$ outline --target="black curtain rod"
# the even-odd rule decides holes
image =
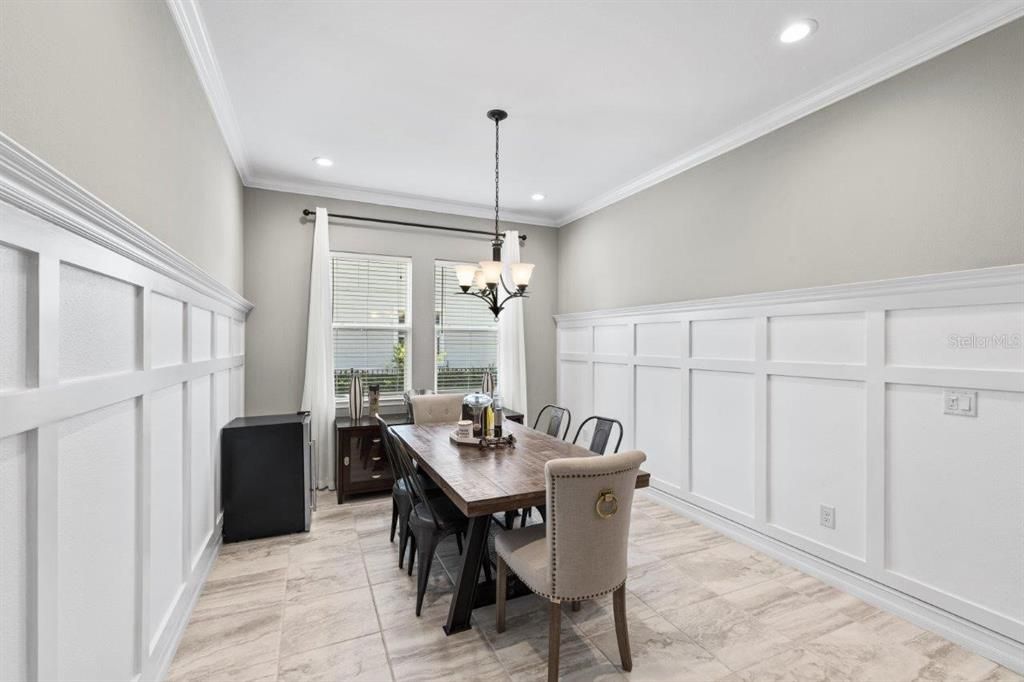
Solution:
[[[495,237],[492,232],[472,229],[433,225],[411,222],[374,218],[343,214],[327,213],[329,218],[353,220],[410,227],[414,227],[437,230],[482,235],[491,238]],[[315,211],[308,209],[303,209],[302,214],[305,217],[315,216]],[[528,237],[524,234],[519,234],[519,240],[524,243]]]

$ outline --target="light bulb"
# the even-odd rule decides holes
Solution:
[[[484,281],[489,285],[496,285],[499,281],[503,267],[501,262],[497,261],[481,261],[480,266],[483,272]]]
[[[461,264],[455,266],[459,286],[465,291],[473,285],[474,277],[477,271],[477,266],[470,264]]]

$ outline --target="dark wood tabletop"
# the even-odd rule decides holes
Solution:
[[[534,429],[506,421],[505,429],[516,436],[515,448],[481,449],[472,445],[459,445],[451,442],[449,436],[456,427],[454,423],[423,425],[401,425],[393,427],[395,432],[406,445],[419,464],[466,516],[475,517],[545,504],[545,465],[548,460],[559,458],[597,456],[585,448],[554,438]],[[635,487],[641,488],[649,485],[649,474],[641,470]]]

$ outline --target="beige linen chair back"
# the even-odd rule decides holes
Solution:
[[[627,574],[627,553],[631,508],[639,468],[646,458],[643,452],[632,451],[610,455],[549,460],[545,466],[547,511],[546,530],[551,596],[560,600],[574,600],[591,598],[614,591],[625,582]]]
[[[436,395],[417,395],[409,397],[412,408],[413,420],[415,424],[454,423],[460,420],[462,414],[463,396],[459,394],[440,394]]]

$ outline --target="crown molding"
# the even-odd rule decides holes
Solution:
[[[122,214],[33,154],[0,131],[0,199],[49,223],[69,231],[214,299],[245,315],[253,308],[253,304]]]
[[[200,82],[205,92],[231,157],[244,185],[250,175],[250,171],[241,131],[201,13],[196,0],[165,0],[176,24]]]
[[[493,220],[495,211],[492,206],[438,199],[423,196],[311,181],[293,181],[256,177],[251,177],[245,185],[252,188],[284,192],[395,207]],[[502,210],[500,220],[538,226],[557,227],[557,223],[553,220],[522,213],[512,212]]]
[[[719,137],[695,148],[683,155],[608,192],[586,202],[557,219],[556,225],[563,226],[608,206],[736,148],[880,82],[1024,15],[1024,4],[1018,0],[997,0],[976,7],[898,47],[797,98],[742,125]]]
[[[896,278],[729,296],[695,300],[556,314],[552,318],[559,324],[584,322],[607,318],[648,314],[685,314],[703,311],[841,300],[867,297],[945,292],[984,287],[1024,287],[1024,264],[1009,265]]]

